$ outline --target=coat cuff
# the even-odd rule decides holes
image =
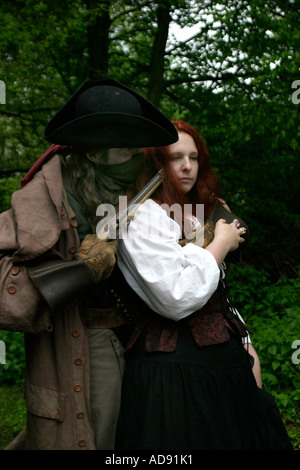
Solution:
[[[93,277],[83,260],[77,260],[69,262],[61,260],[57,260],[55,261],[48,261],[38,265],[27,267],[28,274],[35,286],[46,301],[52,310],[71,300],[91,285],[95,284]]]

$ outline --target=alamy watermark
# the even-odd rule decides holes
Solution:
[[[298,365],[300,362],[300,340],[296,340],[291,344],[292,349],[296,349],[296,350],[292,355],[292,363],[296,365]]]
[[[294,89],[296,89],[297,90],[293,92],[291,97],[292,101],[293,104],[298,105],[300,102],[300,80],[295,80],[294,82],[293,80],[292,87]]]
[[[0,104],[6,104],[6,86],[4,81],[0,80]]]
[[[160,205],[160,211],[149,211],[139,218],[136,226],[136,230],[132,233],[128,231],[129,223],[136,211],[140,207],[140,203],[127,205],[127,196],[119,196],[119,212],[117,213],[114,205],[110,204],[102,204],[98,206],[96,213],[101,219],[96,228],[96,232],[99,239],[124,239],[129,237],[142,238],[155,238],[163,239],[166,231],[171,232],[178,232],[178,227],[186,239],[190,239],[194,238],[193,231],[201,227],[201,223],[204,219],[204,204],[196,204],[196,214],[192,214],[192,204],[186,204],[182,207],[179,203],[171,206],[164,204]],[[197,235],[197,244],[203,244],[204,240],[204,231],[198,231]],[[169,216],[165,218],[165,213]]]
[[[6,345],[4,341],[0,340],[0,364],[6,364]]]

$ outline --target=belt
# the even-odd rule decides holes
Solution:
[[[123,317],[121,308],[115,307],[106,309],[86,308],[83,309],[83,315],[85,324],[87,328],[114,328],[125,324],[126,322]]]

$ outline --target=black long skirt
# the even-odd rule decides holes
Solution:
[[[233,337],[230,341],[217,345],[199,348],[185,323],[180,330],[176,351],[169,353],[162,352],[148,353],[144,349],[145,337],[143,333],[132,350],[128,354],[123,382],[121,409],[116,441],[116,449],[121,450],[239,450],[262,449],[293,449],[272,396],[257,387],[247,352],[239,339]]]

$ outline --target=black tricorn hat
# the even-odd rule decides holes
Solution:
[[[100,81],[86,80],[77,90],[66,103],[59,110],[47,125],[44,135],[46,140],[52,143],[87,149],[100,148],[133,148],[163,146],[171,144],[178,140],[177,131],[171,122],[155,107],[140,95],[124,85],[111,79]]]

